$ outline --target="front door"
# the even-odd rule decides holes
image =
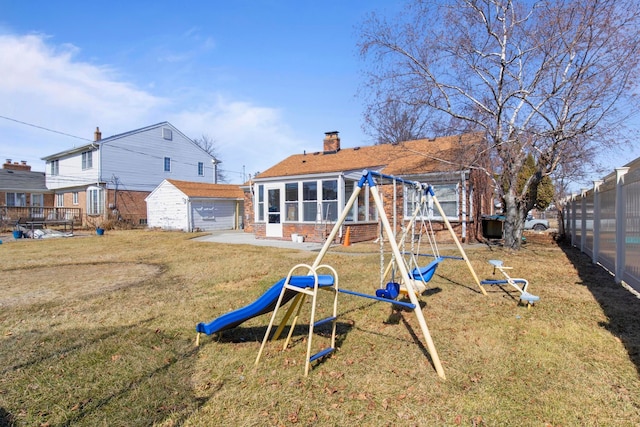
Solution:
[[[280,187],[273,187],[265,186],[265,190],[267,191],[267,213],[266,236],[269,237],[275,237],[282,238],[282,218],[281,211],[282,213],[281,198],[281,191]]]

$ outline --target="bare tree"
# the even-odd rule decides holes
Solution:
[[[520,247],[524,218],[533,205],[530,196],[545,177],[571,165],[581,171],[594,165],[595,153],[624,141],[621,125],[633,109],[639,57],[639,0],[552,0],[530,1],[495,0],[414,0],[399,17],[389,21],[374,14],[363,24],[360,47],[364,60],[371,60],[365,87],[379,99],[398,98],[409,104],[423,107],[432,114],[436,123],[447,121],[463,125],[465,131],[470,129],[484,132],[488,143],[485,154],[491,159],[492,170],[486,170],[505,207],[505,245],[512,248]],[[518,179],[528,154],[534,155],[536,170],[523,185],[518,185]]]
[[[224,170],[220,168],[221,161],[217,151],[215,139],[207,135],[203,134],[200,138],[196,138],[192,140],[205,151],[212,156],[213,156],[216,162],[214,166],[214,173],[216,173],[216,177],[214,177],[214,182],[219,183],[224,183],[229,181]]]
[[[424,138],[427,136],[428,116],[421,110],[423,106],[417,106],[407,105],[397,100],[387,99],[381,102],[375,102],[368,106],[364,117],[365,123],[363,130],[367,133],[375,138],[375,144],[395,144],[406,141]]]

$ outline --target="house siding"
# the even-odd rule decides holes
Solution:
[[[104,142],[101,146],[102,156],[102,177],[110,189],[117,186],[121,189],[131,191],[145,191],[150,192],[165,179],[172,179],[197,182],[214,183],[212,158],[198,146],[175,129],[167,124]],[[162,135],[163,128],[168,128],[172,130],[172,140],[165,140]],[[168,173],[164,171],[164,157],[171,158],[171,169]],[[198,175],[198,162],[202,162],[204,166],[204,176]]]
[[[100,154],[100,150],[92,150],[92,168],[82,170],[82,151],[69,155],[64,156],[57,159],[58,163],[58,175],[51,175],[51,161],[47,161],[46,166],[46,186],[51,190],[57,190],[72,187],[84,186],[94,184],[100,180],[99,174]],[[89,147],[84,151],[90,151]]]
[[[177,230],[188,231],[188,209],[187,198],[183,193],[170,183],[165,182],[159,186],[146,198],[147,214],[147,223],[149,228],[161,228],[167,230]]]

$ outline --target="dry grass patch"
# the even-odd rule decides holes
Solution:
[[[309,305],[305,306],[290,349],[280,352],[281,341],[269,343],[258,368],[253,365],[269,316],[255,318],[221,336],[203,337],[201,347],[195,348],[195,325],[253,301],[298,262],[313,262],[316,253],[260,247],[225,245],[193,241],[190,234],[124,230],[97,237],[6,243],[0,247],[0,283],[2,310],[0,314],[0,425],[174,426],[251,425],[525,425],[636,425],[640,415],[640,301],[615,284],[610,276],[581,255],[551,244],[530,243],[517,254],[495,247],[475,246],[468,251],[480,279],[493,278],[488,259],[500,259],[514,268],[513,275],[530,279],[530,291],[542,299],[532,310],[517,305],[515,294],[493,286],[484,298],[461,261],[449,260],[441,264],[423,300],[423,311],[448,379],[439,380],[421,340],[421,333],[413,313],[393,310],[390,305],[345,295],[340,295],[338,351],[303,377]],[[348,248],[336,247],[324,260],[337,269],[342,287],[370,294],[378,287],[380,266],[377,245],[355,244]],[[329,308],[322,300],[320,310]]]

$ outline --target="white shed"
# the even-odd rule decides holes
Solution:
[[[199,231],[231,230],[240,228],[243,209],[244,194],[240,186],[227,184],[212,184],[164,179],[149,195],[145,200],[147,204],[147,225],[168,230]]]

